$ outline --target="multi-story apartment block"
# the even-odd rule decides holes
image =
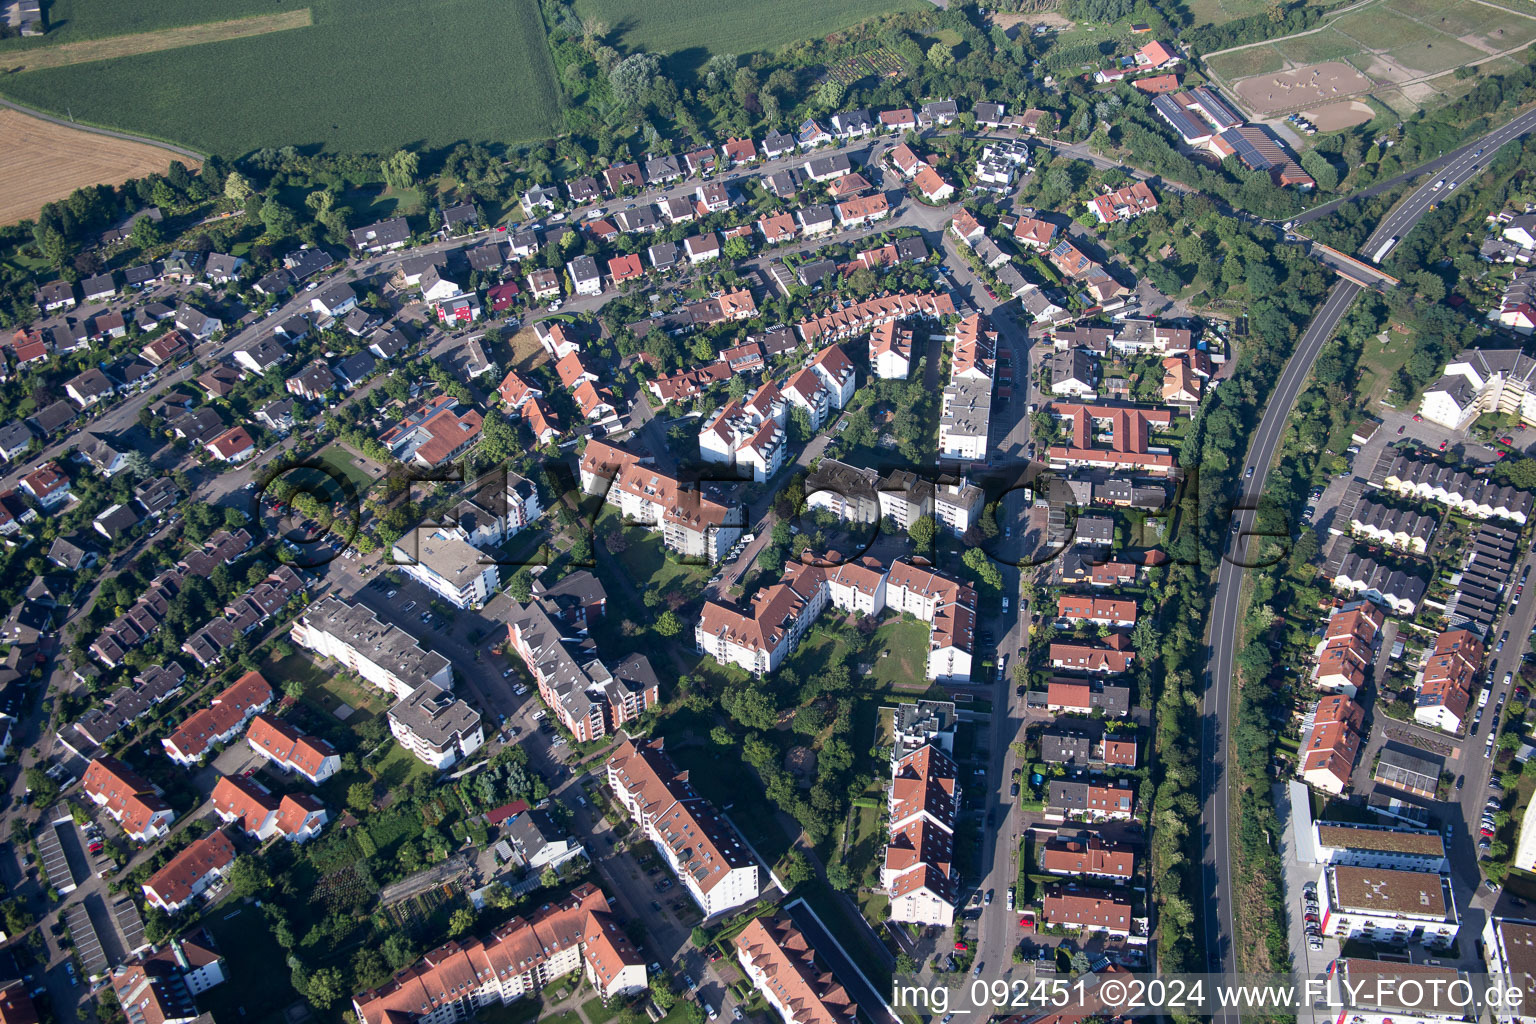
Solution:
[[[439,769],[449,767],[478,750],[485,743],[480,714],[466,702],[429,681],[392,706],[388,714],[390,730],[398,742],[424,763]]]
[[[221,879],[235,861],[235,848],[223,830],[216,830],[207,836],[196,840],[177,854],[142,886],[147,904],[172,914],[177,913]]]
[[[587,742],[614,732],[659,701],[659,682],[645,655],[631,655],[611,671],[589,643],[581,641],[586,632],[584,615],[580,622],[568,621],[556,602],[540,595],[518,610],[508,621],[508,638],[535,680],[542,700],[578,742]]]
[[[607,780],[619,802],[659,851],[708,919],[756,898],[760,894],[758,864],[736,829],[694,791],[685,772],[680,772],[662,749],[662,741],[624,741],[608,759]]]
[[[1371,868],[1390,868],[1403,871],[1439,873],[1449,871],[1449,862],[1441,833],[1433,829],[1403,828],[1343,822],[1316,821],[1313,825],[1314,852],[1318,863]]]
[[[340,768],[340,757],[328,742],[318,738],[305,735],[281,719],[259,713],[252,720],[246,733],[247,741],[251,748],[280,770],[299,774],[312,784],[317,785],[334,775]]]
[[[602,890],[584,883],[564,898],[545,905],[529,918],[515,916],[486,937],[446,943],[399,972],[386,985],[356,994],[351,1002],[359,1024],[455,1024],[472,1019],[479,1010],[496,1003],[507,1004],[541,989],[549,982],[580,969],[605,1000],[642,991],[648,986],[646,964],[611,913]]]
[[[449,690],[453,685],[452,668],[447,659],[440,654],[422,649],[416,639],[397,627],[381,623],[372,611],[361,605],[351,605],[333,597],[328,597],[307,607],[292,628],[291,638],[301,646],[333,660],[398,700],[408,696],[423,684],[430,683]]]
[[[498,567],[494,559],[486,555],[458,534],[456,530],[436,529],[428,533],[419,530],[401,539],[391,549],[391,563],[444,599],[463,610],[482,607],[496,591],[499,581]]]
[[[739,962],[748,979],[787,1024],[855,1024],[859,1018],[855,1001],[830,971],[816,963],[815,950],[803,932],[787,917],[761,917],[751,921],[733,940]]]
[[[1470,348],[1448,363],[1441,379],[1425,390],[1419,412],[1426,420],[1456,430],[1464,429],[1485,412],[1515,415],[1526,423],[1536,424],[1536,360],[1524,354],[1519,348],[1493,349]]]
[[[1451,881],[1448,874],[1346,865],[1325,865],[1318,882],[1322,932],[1342,940],[1357,940],[1386,944],[1418,943],[1433,949],[1449,949],[1454,945],[1460,922],[1451,893]]]
[[[947,753],[935,746],[924,746],[896,760],[889,797],[889,837],[880,882],[889,897],[892,921],[947,927],[953,924],[960,885],[954,862],[954,833],[960,808],[959,770]]]
[[[324,805],[308,794],[291,794],[278,798],[251,780],[242,776],[222,776],[216,784],[210,798],[215,812],[224,823],[237,822],[244,833],[263,842],[277,835],[301,843],[319,835],[328,819]]]

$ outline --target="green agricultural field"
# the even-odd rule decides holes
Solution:
[[[355,152],[386,152],[403,145],[443,146],[465,139],[517,142],[549,137],[559,127],[561,102],[536,0],[439,0],[427,6],[409,0],[293,0],[288,6],[310,6],[315,23],[310,27],[5,77],[0,90],[8,98],[53,112],[70,112],[79,121],[130,130],[228,156],[257,148],[291,145]],[[155,14],[132,19],[105,0],[59,0],[81,25],[75,38],[183,24],[193,6],[190,0],[157,1]],[[229,8],[201,9],[201,20],[268,12],[285,6],[254,0],[231,0]],[[64,41],[72,22],[47,39]]]
[[[1285,61],[1273,47],[1261,45],[1220,54],[1208,59],[1207,64],[1213,73],[1229,81],[1254,75],[1277,72],[1284,68]]]
[[[818,0],[759,0],[753,4],[725,5],[716,0],[576,0],[578,14],[605,22],[627,50],[643,50],[685,58],[696,56],[700,65],[710,54],[772,51],[798,41],[832,34],[877,14],[928,7],[926,0],[841,0],[837,4]]]
[[[1276,41],[1274,45],[1282,55],[1296,64],[1301,65],[1340,59],[1358,54],[1361,48],[1357,41],[1329,28],[1312,34],[1289,37]]]
[[[299,0],[223,0],[211,5],[201,0],[159,0],[145,4],[126,4],[103,0],[52,0],[45,7],[50,30],[45,36],[0,40],[0,52],[38,47],[103,37],[153,31],[172,27],[297,10],[307,5]]]

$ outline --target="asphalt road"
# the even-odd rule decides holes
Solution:
[[[1203,698],[1202,759],[1202,825],[1204,833],[1202,867],[1206,879],[1205,936],[1209,969],[1227,974],[1235,969],[1232,944],[1236,937],[1232,905],[1229,836],[1230,828],[1226,741],[1229,734],[1232,682],[1242,575],[1241,554],[1246,545],[1246,532],[1252,529],[1259,491],[1277,452],[1289,414],[1317,358],[1361,288],[1343,280],[1335,285],[1300,341],[1268,403],[1244,465],[1243,497],[1233,517],[1242,533],[1229,535],[1229,548],[1219,569],[1210,627],[1211,662]],[[1536,109],[1412,173],[1431,171],[1442,173],[1446,185],[1438,189],[1428,180],[1385,217],[1368,240],[1362,255],[1369,259],[1386,240],[1406,236],[1432,204],[1493,158],[1491,150],[1536,128]]]
[[[1291,223],[1296,227],[1330,215],[1344,204],[1375,195],[1427,173],[1434,173],[1445,178],[1448,188],[1440,190],[1447,194],[1451,180],[1461,184],[1473,171],[1474,166],[1481,168],[1493,157],[1489,151],[1477,156],[1477,151],[1497,147],[1510,139],[1527,133],[1536,127],[1536,109],[1518,116],[1502,127],[1467,145],[1403,173],[1300,214]],[[1437,195],[1421,188],[1392,211],[1378,228],[1386,233],[1371,236],[1375,246],[1388,238],[1405,233]],[[1361,254],[1369,258],[1372,252]]]

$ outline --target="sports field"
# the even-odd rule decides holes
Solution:
[[[35,217],[44,204],[66,198],[74,189],[96,184],[116,184],[152,173],[164,173],[173,159],[195,167],[197,162],[155,146],[108,137],[40,120],[9,109],[0,108],[0,224],[9,224],[24,218]]]
[[[1456,68],[1485,62],[1509,51],[1518,51],[1536,41],[1536,4],[1528,15],[1488,0],[1376,0],[1329,19],[1319,28],[1260,44],[1240,47],[1206,56],[1207,66],[1225,84],[1231,86],[1251,111],[1263,114],[1299,109],[1303,101],[1319,104],[1371,94],[1403,113],[1439,101],[1449,79],[1443,77]]]
[[[561,124],[561,102],[536,0],[308,0],[313,25],[0,76],[0,94],[49,112],[69,112],[78,120],[175,141],[206,152],[239,155],[256,148],[292,145],[355,152],[385,152],[403,145],[443,146],[464,139],[517,142],[549,137]],[[58,0],[71,20],[46,39],[56,44],[115,34],[127,25],[114,0]],[[293,13],[299,6],[234,0],[219,14]],[[186,34],[188,28],[141,21],[132,30]],[[183,16],[194,10],[185,0],[164,0],[172,11]],[[35,46],[19,47],[18,60],[42,57]]]
[[[678,64],[696,56],[701,64],[709,55],[723,53],[746,54],[759,51],[772,51],[801,40],[829,35],[876,15],[895,11],[919,9],[929,6],[925,0],[781,0],[761,0],[748,4],[722,3],[718,0],[575,0],[579,15],[606,23],[627,50],[641,50],[672,55]]]

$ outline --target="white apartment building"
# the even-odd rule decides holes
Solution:
[[[1536,361],[1517,348],[1505,349],[1470,348],[1448,363],[1441,379],[1427,389],[1422,397],[1419,412],[1426,420],[1453,429],[1465,429],[1482,413],[1495,412],[1518,416],[1525,423],[1536,424]]]
[[[1460,925],[1451,892],[1450,876],[1438,873],[1337,865],[1324,865],[1318,883],[1322,933],[1344,940],[1357,939],[1379,943],[1413,943],[1436,949],[1452,948]]]
[[[1370,868],[1391,868],[1405,871],[1438,873],[1448,871],[1449,863],[1441,835],[1437,830],[1392,827],[1340,822],[1313,821],[1315,852],[1319,863]]]
[[[983,461],[987,457],[992,389],[991,378],[975,379],[966,378],[946,386],[942,393],[939,444],[940,455],[944,458],[965,461]]]
[[[442,654],[422,650],[416,639],[397,627],[381,623],[370,610],[360,605],[350,605],[334,597],[328,597],[307,607],[292,629],[291,638],[299,645],[331,659],[398,699],[404,699],[426,682],[447,690],[453,687],[452,667]]]
[[[420,760],[434,768],[443,769],[472,754],[485,743],[480,713],[467,703],[431,682],[422,685],[389,710],[388,719],[391,732],[399,743]]]
[[[661,740],[638,743],[628,739],[610,756],[607,766],[607,780],[616,797],[654,845],[708,919],[755,899],[760,893],[758,866],[754,856],[732,825],[692,789],[685,772],[680,772],[663,750]]]
[[[1525,1002],[1520,1005],[1499,1005],[1490,1007],[1494,1024],[1523,1024],[1532,1016],[1529,1007],[1532,995],[1530,979],[1536,978],[1536,921],[1489,915],[1481,934],[1484,959],[1488,974],[1518,979],[1525,994]]]
[[[494,560],[457,535],[457,531],[437,529],[427,533],[419,530],[404,536],[391,549],[391,563],[447,601],[462,609],[480,608],[495,593],[499,583],[499,572]]]

